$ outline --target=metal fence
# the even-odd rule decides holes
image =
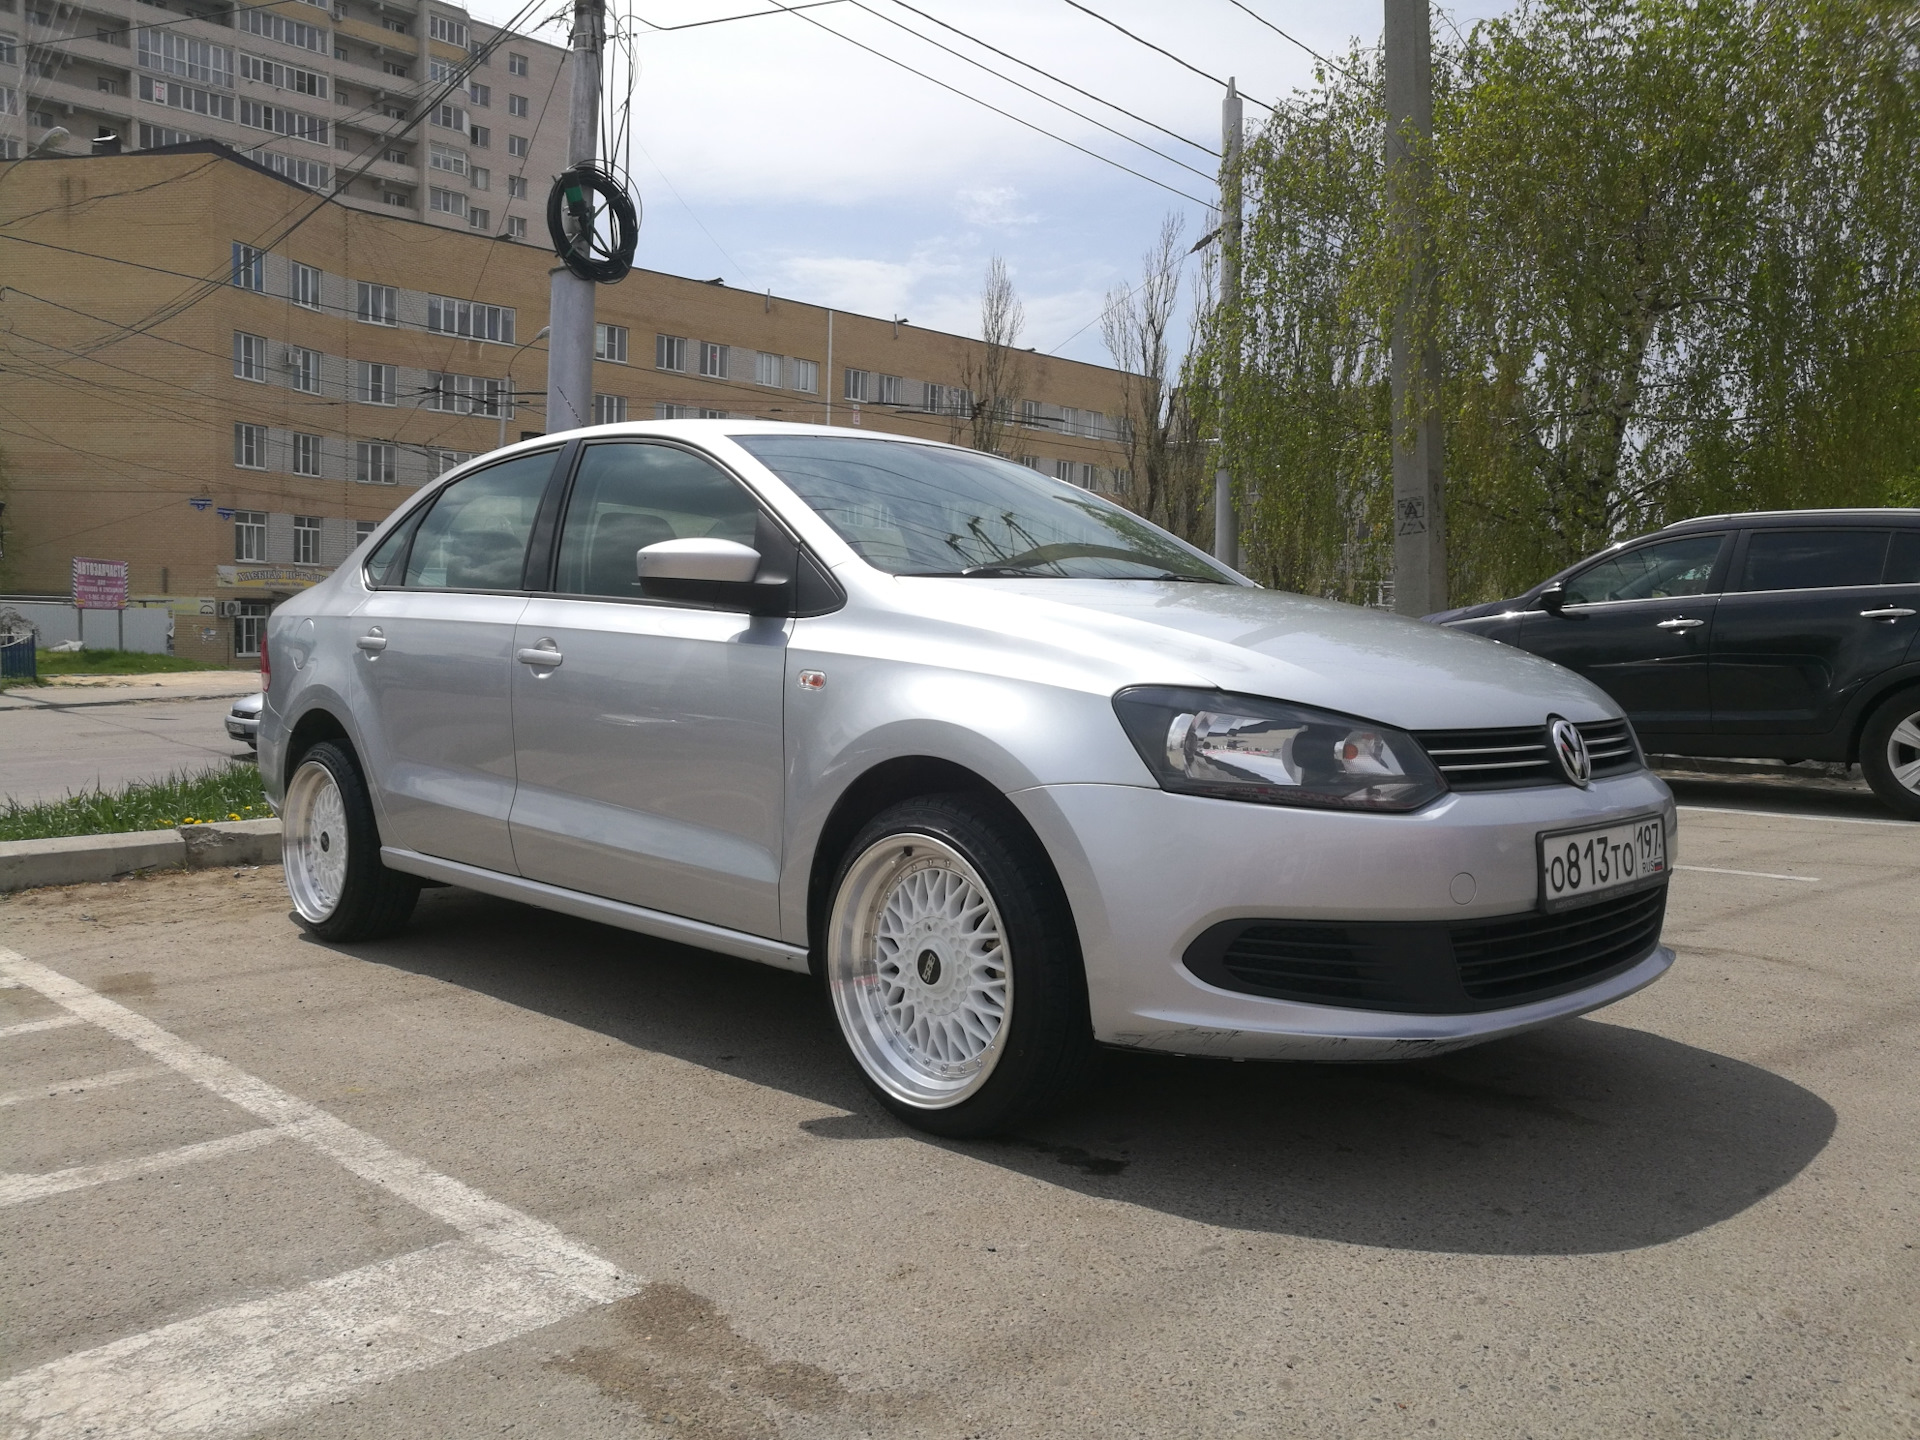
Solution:
[[[20,640],[0,643],[0,679],[37,679],[37,658],[34,637],[29,634]]]

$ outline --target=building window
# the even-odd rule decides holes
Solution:
[[[789,388],[808,394],[817,394],[819,390],[819,367],[817,362],[790,357],[788,365]]]
[[[292,470],[295,475],[317,477],[321,475],[321,450],[322,436],[296,432],[292,436]]]
[[[508,98],[508,108],[510,116],[518,118],[526,118],[529,113],[529,101],[526,95],[510,94]]]
[[[509,51],[508,60],[508,67],[510,75],[519,76],[525,76],[529,74],[528,55]]]
[[[394,405],[397,401],[395,390],[395,366],[388,364],[360,361],[355,363],[355,385],[353,398],[364,403],[380,405]]]
[[[516,175],[508,177],[508,193],[510,199],[523,199],[527,197],[528,191],[527,181],[524,176]]]
[[[429,295],[428,301],[428,330],[433,333],[454,335],[512,345],[515,338],[515,312],[513,308]]]
[[[755,357],[755,380],[759,385],[777,387],[782,384],[783,372],[783,356],[758,351]]]
[[[188,132],[140,122],[137,131],[139,149],[149,149],[190,142],[197,137]]]
[[[520,217],[510,217],[506,223],[506,232],[509,238],[516,240],[525,240],[527,236],[527,223],[525,219]]]
[[[305,393],[318,394],[321,390],[321,352],[301,347],[289,347],[287,354],[287,367],[291,388]]]
[[[468,173],[468,159],[465,152],[438,142],[431,142],[429,148],[429,168],[464,176]]]
[[[391,442],[359,441],[355,448],[355,481],[366,484],[394,484],[396,477],[396,448]]]
[[[1053,462],[1054,478],[1069,483],[1073,482],[1073,463],[1065,460],[1057,460]]]
[[[391,17],[383,17],[383,27],[393,32],[405,35],[411,33],[409,26],[402,20]]]
[[[267,342],[265,337],[241,332],[233,332],[233,373],[237,378],[257,382],[265,382],[267,378]]]
[[[373,534],[379,522],[368,520],[355,520],[354,525],[354,541],[356,548]]]
[[[263,266],[264,252],[242,242],[231,242],[231,282],[235,287],[258,292],[264,291]]]
[[[412,208],[409,198],[405,193],[385,192],[383,196],[384,203],[394,208]],[[378,323],[398,323],[394,322],[375,322]]]
[[[465,23],[437,14],[430,14],[429,19],[430,38],[462,48],[468,48],[468,28]]]
[[[901,377],[882,374],[877,377],[877,387],[876,402],[885,405],[899,405],[901,401],[902,382]]]
[[[469,83],[469,102],[478,108],[490,108],[490,86],[478,83]]]
[[[476,166],[471,168],[469,178],[471,186],[476,190],[485,191],[490,190],[490,170]]]
[[[1132,471],[1128,469],[1120,469],[1113,472],[1113,493],[1123,495],[1131,492],[1133,478]]]
[[[680,404],[662,403],[656,403],[654,419],[676,419],[687,418],[692,415],[692,407]]]
[[[1078,482],[1081,488],[1091,491],[1096,491],[1100,489],[1099,480],[1099,467],[1089,463],[1081,463],[1078,468]]]
[[[699,349],[701,375],[711,377],[722,377],[726,374],[727,346],[711,342],[702,342]]]
[[[516,135],[510,135],[508,142],[508,151],[511,156],[518,157],[526,157],[529,151],[529,143],[527,137]]]
[[[445,474],[474,458],[474,453],[447,449],[434,449],[429,452],[430,458],[434,461],[436,468],[436,476]]]
[[[388,148],[383,155],[383,159],[389,163],[405,166],[410,164],[410,152],[400,148]]]
[[[1021,425],[1031,428],[1047,428],[1041,412],[1041,403],[1035,400],[1021,400]]]
[[[17,36],[0,32],[0,63],[11,65],[18,64]],[[17,113],[17,108],[6,113]],[[522,100],[524,105],[524,97],[514,97]]]
[[[290,297],[293,303],[304,308],[318,310],[322,308],[322,272],[318,268],[295,262],[291,265],[290,282]]]
[[[239,468],[265,469],[267,433],[264,426],[237,422],[234,426],[234,464]]]
[[[593,424],[600,425],[625,422],[627,418],[627,397],[603,394],[594,394],[592,408]]]
[[[477,125],[470,126],[469,135],[472,143],[479,148],[490,148],[490,131],[489,127]]]
[[[389,326],[398,326],[397,305],[397,290],[390,286],[359,282],[357,288],[357,317],[361,322]],[[387,195],[388,203],[396,203],[396,197]],[[405,204],[404,197],[398,199],[398,203]]]
[[[294,564],[316,565],[320,563],[321,517],[294,515],[293,520]]]
[[[431,115],[431,123],[438,127],[464,133],[469,129],[469,123],[466,110],[462,107],[450,104],[442,104],[434,109]]]
[[[266,558],[266,515],[262,512],[238,510],[234,512],[235,561],[243,562],[264,562]]]
[[[503,381],[497,379],[431,371],[428,377],[426,408],[437,411],[498,417],[505,402],[507,414],[511,415],[512,407]]]
[[[872,377],[870,372],[850,368],[844,370],[843,398],[855,402],[867,401]]]
[[[656,338],[656,368],[665,371],[685,372],[686,368],[686,338],[660,334]]]
[[[628,362],[628,344],[629,332],[625,326],[595,323],[595,359],[624,364]]]
[[[233,623],[234,650],[236,657],[259,656],[269,607],[266,602],[242,601],[236,603],[236,613]]]
[[[468,213],[468,223],[470,228],[481,231],[489,230],[491,226],[490,211],[484,208],[472,207]]]
[[[430,209],[435,212],[464,217],[467,212],[467,201],[464,194],[438,187],[430,187]]]

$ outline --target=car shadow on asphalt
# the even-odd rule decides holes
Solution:
[[[1524,1255],[1614,1252],[1672,1241],[1731,1218],[1785,1185],[1823,1149],[1837,1124],[1834,1111],[1815,1094],[1763,1068],[1603,1019],[1579,1019],[1431,1060],[1390,1065],[1245,1064],[1110,1051],[1092,1091],[1068,1110],[1005,1141],[951,1143],[911,1132],[872,1101],[841,1050],[824,1002],[809,978],[456,889],[428,890],[407,933],[391,942],[340,948],[362,959],[438,980],[845,1112],[801,1124],[821,1142],[856,1145],[907,1137],[1070,1189],[1229,1229],[1419,1251]]]

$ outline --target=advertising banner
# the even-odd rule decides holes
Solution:
[[[128,562],[75,556],[72,561],[72,582],[73,604],[80,609],[125,609],[128,602]]]

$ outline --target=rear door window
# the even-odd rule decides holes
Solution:
[[[1579,604],[1692,596],[1706,593],[1725,537],[1721,534],[1706,534],[1650,543],[1607,557],[1565,582],[1566,603]]]
[[[450,485],[435,500],[418,528],[407,561],[403,585],[409,588],[477,590],[521,590],[526,553],[539,506],[554,467],[554,452],[544,452],[513,459],[474,473]]]
[[[1884,583],[1905,585],[1920,584],[1920,529],[1895,532],[1888,558]]]
[[[1737,588],[1744,591],[1800,590],[1865,586],[1880,584],[1890,536],[1888,531],[1858,530],[1767,530],[1750,532]]]
[[[671,446],[635,443],[590,444],[581,456],[560,538],[558,593],[638,599],[637,551],[650,545],[674,539],[716,538],[754,545],[759,507],[740,483],[708,460]]]

